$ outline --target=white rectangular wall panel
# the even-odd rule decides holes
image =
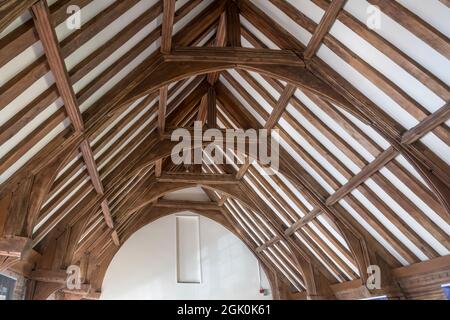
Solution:
[[[201,260],[200,245],[199,222],[199,216],[176,216],[177,258],[177,283],[201,283],[202,279],[201,274]]]

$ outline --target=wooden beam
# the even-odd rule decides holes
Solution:
[[[329,31],[336,20],[339,13],[345,4],[347,0],[333,0],[330,4],[328,8],[325,12],[310,41],[304,53],[304,59],[307,60],[311,59],[317,52],[324,38]]]
[[[403,134],[401,141],[401,143],[406,144],[411,144],[420,139],[425,135],[432,131],[437,127],[446,122],[450,117],[450,102],[447,102],[444,106],[434,113],[430,115],[422,121],[420,123]]]
[[[305,226],[310,222],[317,218],[322,212],[320,208],[316,208],[310,212],[299,220],[295,222],[292,226],[287,229],[286,228],[285,234],[286,236],[290,236],[294,234],[297,231]]]
[[[216,38],[215,47],[224,47],[226,44],[226,15],[227,14],[223,13],[220,18],[218,28],[217,26]],[[214,85],[218,80],[220,75],[220,72],[215,72],[208,74],[208,79],[207,77],[208,82],[210,85]]]
[[[319,96],[327,101],[334,103],[355,114],[355,107],[337,91],[309,71],[305,66],[303,61],[292,51],[263,49],[241,48],[224,48],[194,47],[196,48],[178,49],[164,57],[165,61],[152,68],[151,74],[145,73],[136,80],[139,84],[129,91],[118,105],[126,105],[159,89],[163,86],[173,82],[185,79],[191,76],[226,70],[232,68],[238,68],[260,73],[266,76],[290,83],[300,88]],[[362,122],[368,123],[364,116],[358,115]],[[144,77],[143,81],[139,80]]]
[[[409,266],[397,268],[392,271],[393,277],[400,278],[411,277],[430,274],[430,273],[442,270],[446,270],[450,271],[450,255],[440,257],[427,261],[417,263]]]
[[[269,241],[265,243],[256,249],[256,252],[259,253],[263,252],[265,250],[274,245],[282,240],[279,236],[277,236],[275,237]]]
[[[64,103],[65,108],[70,119],[76,131],[80,132],[84,132],[84,125],[73,88],[70,82],[64,59],[62,57],[57,37],[54,29],[50,20],[50,15],[48,6],[46,1],[42,0],[32,6],[33,19],[34,19],[37,32],[44,48],[48,63],[55,79],[56,85]]]
[[[204,184],[214,184],[218,185],[229,184],[235,185],[240,183],[236,179],[234,175],[222,174],[209,174],[201,173],[203,174],[193,173],[176,173],[166,172],[161,175],[161,177],[156,179],[160,182],[181,183]]]
[[[162,24],[161,47],[161,54],[169,54],[172,49],[172,44],[173,28],[175,16],[175,0],[163,0],[163,20]],[[166,118],[167,109],[168,89],[168,85],[167,85],[160,88],[160,94],[158,116],[158,130],[161,137],[165,133]],[[155,162],[155,176],[160,177],[162,172],[163,160],[161,159]],[[114,243],[118,246],[119,241],[116,232],[113,238]]]
[[[209,128],[216,128],[217,126],[217,110],[216,93],[214,87],[210,87],[208,90],[207,99],[207,121]]]
[[[120,245],[121,245],[119,236],[117,230],[113,230],[111,234],[111,237],[113,242],[115,246],[120,247]]]
[[[113,219],[111,214],[109,205],[107,200],[105,198],[101,204],[103,214],[105,222],[110,229],[114,229],[114,224]]]
[[[87,170],[91,179],[92,184],[93,184],[96,191],[99,195],[103,195],[104,194],[104,190],[93,154],[92,151],[91,147],[88,140],[84,140],[81,144],[80,147]]]
[[[264,129],[270,130],[274,128],[275,127],[282,116],[288,105],[297,88],[294,86],[290,84],[288,84],[278,100],[277,104],[269,118],[266,122]]]
[[[50,14],[46,1],[38,1],[32,8],[33,18],[41,41],[43,45],[50,68],[55,78],[56,85],[64,103],[68,115],[77,132],[84,132],[85,127],[83,121],[76,97],[63,59],[55,31],[50,20]],[[104,195],[104,190],[103,185],[100,177],[92,150],[88,139],[85,139],[80,145],[80,149],[88,172],[95,189],[99,195]],[[102,202],[102,211],[106,217],[111,214],[106,202]],[[104,218],[108,226],[112,223],[112,219]]]
[[[30,275],[30,279],[33,280],[42,282],[53,283],[62,284],[66,284],[67,279],[67,275],[66,270],[54,270],[38,269],[33,271],[32,271]]]
[[[175,10],[175,0],[163,0],[163,19],[162,26],[161,47],[161,51],[163,54],[170,53],[172,46],[172,37],[174,20]]]
[[[241,47],[241,26],[239,14],[239,9],[234,1],[228,1],[226,9],[226,15],[227,21],[226,25],[227,31],[227,45],[231,47]]]
[[[246,156],[244,164],[241,166],[236,174],[236,178],[237,180],[241,180],[245,175],[252,164],[251,160],[247,157]]]
[[[4,0],[0,2],[0,33],[6,29],[12,22],[18,18],[38,0]]]
[[[15,257],[20,259],[25,254],[27,250],[31,248],[31,239],[23,237],[10,237],[6,238],[0,238],[0,256]]]
[[[215,210],[220,211],[220,208],[218,206],[216,202],[194,201],[187,201],[167,200],[159,199],[154,205],[153,203],[153,207],[158,208],[173,208],[182,210],[186,210],[190,209],[195,210]]]
[[[199,105],[199,110],[197,116],[197,121],[201,122],[202,124],[206,122],[207,120],[207,108],[208,110],[207,94],[201,98],[201,101]],[[212,73],[208,74],[211,75],[212,75]]]
[[[99,196],[102,196],[103,200],[101,203],[101,207],[105,222],[109,229],[115,229],[114,223],[108,201],[106,197],[103,197],[105,191],[95,161],[89,141],[86,139],[81,143],[80,147],[83,157],[85,163],[90,177],[96,191]],[[113,231],[112,237],[114,237],[114,233]],[[113,242],[117,240],[113,238]]]
[[[161,54],[169,54],[172,49],[172,40],[173,28],[175,13],[175,0],[163,0],[163,20],[162,24],[161,47]],[[165,130],[166,116],[167,109],[168,89],[168,85],[161,87],[160,92],[159,106],[158,117],[158,130],[161,136],[164,134]],[[163,165],[162,160],[158,160],[155,164],[155,174],[158,178],[161,174]]]
[[[158,117],[158,130],[161,136],[163,135],[165,131],[166,121],[166,111],[167,107],[168,91],[168,85],[161,87],[160,92],[159,108]]]
[[[447,37],[435,28],[407,9],[396,1],[380,0],[367,0],[370,4],[378,6],[384,14],[385,14],[414,34],[420,39],[429,45],[448,59],[450,59],[450,44]]]
[[[239,66],[244,64],[267,65],[279,64],[304,67],[305,65],[304,61],[293,52],[289,50],[262,49],[235,47],[176,47],[171,53],[164,56],[165,62],[188,62],[199,61],[203,62],[230,63]]]
[[[155,163],[155,175],[157,178],[161,177],[162,173],[162,170],[163,160],[157,160]]]
[[[290,100],[294,94],[297,88],[295,86],[288,84],[278,100],[277,104],[269,118],[266,122],[264,129],[270,130],[274,128],[278,122],[285,110],[288,105]],[[239,169],[236,175],[236,179],[239,180],[243,178],[248,170],[252,164],[251,159],[246,158],[245,162]],[[225,200],[226,202],[226,197]]]
[[[390,147],[379,155],[376,159],[361,170],[358,174],[354,176],[343,186],[339,189],[326,200],[326,205],[331,206],[333,205],[343,198],[353,190],[363,183],[368,179],[374,174],[381,169],[388,163],[394,159],[399,154],[397,150],[392,147]]]
[[[225,203],[228,199],[229,198],[225,195],[224,195],[219,199],[218,200],[217,204],[219,207],[223,207]]]
[[[439,0],[440,2],[449,8],[450,8],[450,0]]]

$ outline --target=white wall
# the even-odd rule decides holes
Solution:
[[[219,224],[205,217],[200,217],[200,233],[202,280],[202,284],[176,284],[176,215],[171,215],[158,220],[144,227],[137,232],[126,242],[113,259],[104,279],[101,299],[136,299],[140,300],[153,299],[271,299],[272,295],[266,296],[259,294],[259,285],[257,260],[244,244],[230,232]],[[263,288],[270,289],[266,277],[263,272]],[[179,215],[191,214],[184,212]]]

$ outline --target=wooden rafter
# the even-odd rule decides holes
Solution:
[[[256,249],[256,252],[260,253],[266,250],[270,247],[274,245],[280,241],[282,240],[277,236],[276,236]]]
[[[285,233],[288,237],[289,236],[293,235],[296,231],[300,229],[306,225],[310,222],[317,218],[318,214],[319,216],[321,212],[321,210],[317,208],[310,212],[302,218],[294,223],[292,226],[287,229],[286,229]]]
[[[172,49],[172,39],[173,27],[175,19],[175,0],[163,0],[163,16],[161,42],[161,54],[169,54]],[[158,122],[158,130],[161,136],[163,136],[165,131],[166,121],[167,106],[168,92],[168,85],[162,86],[159,91],[159,99]],[[158,178],[161,174],[163,165],[163,161],[159,160],[155,165],[155,174]]]
[[[295,93],[296,87],[291,85],[287,85],[286,89],[281,95],[279,99],[277,104],[268,120],[266,122],[264,129],[268,130],[272,130],[278,122],[285,110],[288,105],[290,100]],[[248,170],[252,164],[250,160],[247,157],[244,164],[240,168],[236,175],[236,179],[239,180],[243,178]],[[223,202],[227,201],[225,195],[220,201]]]
[[[409,144],[413,143],[421,138],[425,135],[429,133],[437,127],[445,122],[450,119],[450,102],[447,102],[444,106],[437,111],[426,118],[426,119],[422,121],[416,126],[412,128],[403,134],[401,142],[403,144]]]
[[[395,1],[379,0],[369,0],[370,3],[379,7],[382,11],[384,13],[391,17],[394,21],[398,22],[443,55],[443,56],[450,60],[450,44],[447,37],[432,26],[413,13],[409,11],[399,3]]]
[[[240,19],[239,14],[239,9],[234,1],[228,1],[226,8],[226,18],[227,40],[227,45],[231,47],[241,47]]]
[[[296,87],[288,84],[285,89],[285,90],[281,95],[277,103],[277,104],[269,118],[266,122],[264,129],[270,130],[274,128],[275,127],[285,111],[286,107],[288,106],[289,102],[297,89]]]
[[[31,7],[39,37],[43,45],[47,60],[53,73],[58,90],[63,100],[68,115],[75,129],[79,132],[84,132],[84,125],[75,95],[71,84],[69,78],[65,63],[62,57],[55,31],[52,24],[48,7],[45,1],[39,1]]]
[[[217,112],[216,99],[216,95],[214,87],[210,87],[208,90],[207,99],[207,122],[209,127],[212,128],[216,128],[217,126]]]
[[[39,0],[5,0],[0,3],[0,33],[11,23],[33,5],[33,4]]]
[[[307,60],[311,59],[313,55],[315,55],[319,48],[325,36],[329,31],[336,20],[339,13],[344,6],[347,0],[332,0],[322,19],[318,25],[316,30],[307,46],[303,55],[304,59]]]
[[[81,144],[80,147],[87,170],[91,179],[92,184],[93,184],[95,189],[99,195],[103,195],[104,191],[104,190],[97,167],[91,147],[88,141],[84,140]]]
[[[47,59],[51,70],[55,77],[56,85],[64,103],[68,115],[74,127],[77,132],[84,132],[85,127],[74,91],[69,79],[69,76],[61,52],[56,35],[55,31],[50,20],[50,15],[48,7],[45,1],[40,1],[31,7],[36,27],[40,39],[43,44]],[[90,177],[96,191],[100,195],[104,195],[104,190],[100,176],[97,167],[89,140],[84,140],[79,146]],[[104,201],[101,206],[107,221],[112,225],[112,220],[107,201]]]
[[[342,187],[338,190],[326,200],[326,205],[332,205],[334,204],[343,198],[349,193],[356,188],[361,184],[368,180],[372,175],[384,167],[389,162],[393,160],[398,155],[398,151],[391,147],[385,151],[376,159],[364,168],[356,175]]]
[[[161,136],[163,136],[165,132],[166,120],[167,102],[168,90],[168,86],[165,86],[160,89],[159,94],[160,97],[159,101],[158,120],[158,130]]]
[[[170,53],[172,46],[172,35],[174,22],[175,12],[175,0],[163,0],[163,15],[161,45],[161,52],[164,54]]]
[[[226,35],[227,37],[226,28],[226,17],[225,13],[222,13],[217,29],[216,36],[215,47],[224,47],[226,44]],[[212,85],[213,85],[218,81],[220,74],[221,73],[215,72],[214,73],[208,74],[208,82]]]

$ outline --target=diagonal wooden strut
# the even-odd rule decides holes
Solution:
[[[50,20],[50,14],[46,1],[38,1],[32,8],[33,18],[51,70],[55,78],[56,85],[63,101],[68,115],[74,127],[77,132],[83,133],[85,128],[81,114],[72,85],[71,85],[65,63],[62,57],[61,52],[55,31]],[[79,146],[88,172],[92,183],[96,191],[99,195],[103,195],[104,190],[91,147],[88,139],[84,139]],[[102,207],[103,211],[110,228],[113,229],[111,214],[107,202],[103,202]],[[114,229],[112,233],[117,243],[117,233]]]

